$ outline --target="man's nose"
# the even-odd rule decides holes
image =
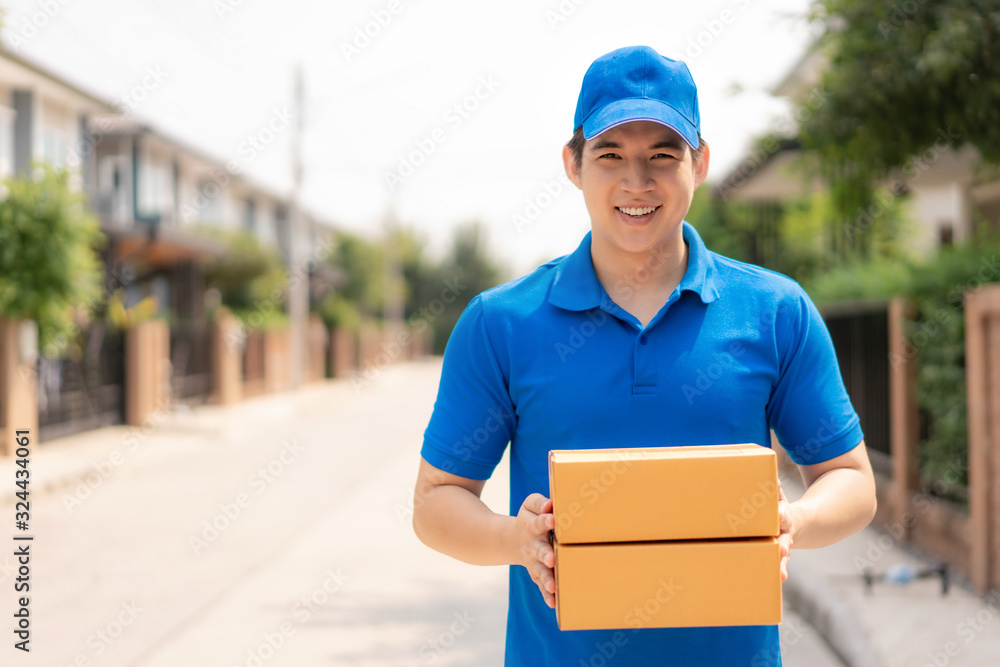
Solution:
[[[648,165],[643,161],[635,161],[628,164],[626,171],[622,178],[621,185],[622,189],[629,192],[642,191],[647,191],[653,188],[653,180]]]

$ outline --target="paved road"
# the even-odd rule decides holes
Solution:
[[[86,482],[32,497],[32,652],[26,655],[7,647],[0,648],[0,665],[191,667],[354,665],[369,667],[427,665],[492,667],[502,665],[507,570],[467,566],[424,548],[410,532],[410,501],[421,435],[432,406],[440,362],[432,361],[392,367],[358,393],[348,382],[331,382],[288,395],[251,400],[232,408],[205,408],[171,417],[145,430],[119,428],[41,447],[35,466],[77,464],[84,451],[94,471]],[[789,612],[782,629],[785,665],[838,666],[815,631]],[[10,620],[14,605],[9,557],[0,566],[0,611]],[[495,509],[506,509],[506,480],[500,475],[489,484],[483,498]]]

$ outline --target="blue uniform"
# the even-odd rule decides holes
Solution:
[[[423,440],[422,455],[434,467],[468,478],[487,480],[510,443],[511,486],[510,513],[516,514],[524,499],[534,491],[549,496],[547,458],[550,449],[755,443],[769,447],[771,428],[796,464],[820,463],[850,451],[864,439],[857,416],[846,393],[829,334],[816,308],[798,284],[785,276],[709,252],[693,227],[684,222],[682,234],[690,252],[683,280],[646,327],[612,301],[597,278],[591,261],[589,232],[575,252],[543,265],[526,276],[478,295],[471,301],[448,341],[437,401]],[[506,665],[609,665],[714,665],[758,667],[781,664],[777,626],[726,627],[605,631],[559,631],[555,617],[523,566],[511,566]]]

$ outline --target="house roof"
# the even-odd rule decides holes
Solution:
[[[747,154],[745,158],[729,172],[721,182],[713,188],[713,195],[719,198],[746,201],[763,201],[780,199],[801,194],[812,189],[794,175],[800,171],[797,167],[800,145],[796,139],[776,139],[772,142],[765,142]]]
[[[793,99],[799,97],[805,90],[818,84],[824,67],[826,63],[826,59],[819,49],[817,43],[813,42],[801,55],[788,71],[782,80],[771,91],[771,95]]]
[[[97,108],[107,112],[112,112],[116,109],[111,101],[68,80],[28,57],[0,45],[0,67],[4,61],[16,67],[7,67],[3,74],[3,80],[14,85],[32,86],[37,83],[37,78],[32,77],[40,77],[49,83],[65,89],[82,98]],[[17,72],[18,67],[27,70],[27,74]]]
[[[33,87],[37,86],[39,78],[51,85],[61,88],[77,96],[91,106],[88,124],[92,130],[99,129],[105,133],[124,136],[152,135],[165,142],[174,146],[195,159],[208,165],[225,168],[226,160],[210,155],[203,150],[189,145],[156,128],[153,124],[134,115],[120,115],[120,109],[112,101],[77,84],[70,81],[29,57],[0,45],[0,79],[14,86]],[[272,200],[287,203],[288,195],[281,193],[241,173],[235,178],[251,189]],[[304,210],[305,219],[333,231],[339,226],[322,216]]]

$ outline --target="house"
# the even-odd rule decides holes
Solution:
[[[995,316],[1000,288],[993,289],[989,294],[965,292],[965,302],[979,305],[961,310],[964,285],[956,285],[956,312],[938,313],[934,317],[964,317],[966,343],[964,372],[967,376],[968,438],[968,484],[963,484],[962,461],[955,460],[951,469],[937,479],[921,478],[919,460],[921,419],[914,395],[916,346],[935,343],[927,330],[908,338],[905,326],[909,305],[903,300],[830,305],[821,309],[835,346],[844,382],[860,418],[879,493],[877,520],[895,540],[908,540],[962,574],[981,592],[1000,587],[1000,552],[996,541],[1000,521],[995,489],[1000,488],[1000,468],[985,463],[1000,458],[1000,439],[987,437],[986,423],[997,423],[999,402],[984,374],[996,371],[986,360],[996,357],[988,342],[996,340]],[[912,225],[903,237],[907,249],[916,256],[930,256],[945,246],[971,238],[981,223],[1000,232],[1000,171],[981,164],[979,153],[945,126],[932,146],[906,163],[876,189],[874,206],[883,206],[906,194]],[[762,210],[822,190],[825,184],[804,174],[793,115],[784,119],[778,128],[780,137],[762,143],[727,174],[712,194],[721,199],[749,204],[752,210]],[[826,62],[816,49],[805,54],[773,93],[804,105],[823,104],[820,73]],[[861,229],[876,216],[870,211],[860,211],[854,220],[832,222]]]
[[[0,48],[0,179],[29,169],[34,161],[45,161],[71,170],[73,185],[86,194],[108,240],[102,252],[106,268],[105,290],[92,310],[100,315],[85,326],[83,347],[73,356],[54,352],[39,355],[37,392],[42,440],[125,420],[125,338],[102,315],[107,302],[124,294],[123,306],[129,309],[146,297],[154,296],[158,315],[169,320],[170,394],[174,402],[203,403],[212,393],[211,331],[207,317],[204,263],[223,252],[222,243],[205,230],[246,230],[279,253],[291,273],[302,271],[311,279],[314,267],[303,260],[320,256],[333,226],[312,215],[302,214],[293,226],[290,198],[248,178],[235,164],[206,154],[136,117],[125,101],[113,103],[89,92],[22,56]],[[300,268],[292,267],[292,246],[298,250]]]
[[[970,237],[981,220],[1000,230],[1000,174],[994,169],[982,169],[977,151],[971,146],[962,146],[959,137],[948,128],[941,128],[937,142],[921,154],[912,158],[885,183],[879,193],[883,200],[909,194],[910,216],[916,225],[907,232],[907,246],[916,254],[927,255],[940,247]],[[715,188],[715,195],[731,201],[761,203],[785,201],[803,196],[823,188],[823,184],[804,176],[798,143],[794,139],[796,124],[793,114],[778,121],[776,131],[781,137],[755,149],[729,172]],[[772,91],[774,95],[809,106],[823,104],[823,91],[819,85],[824,59],[817,49],[804,54],[780,84]]]

